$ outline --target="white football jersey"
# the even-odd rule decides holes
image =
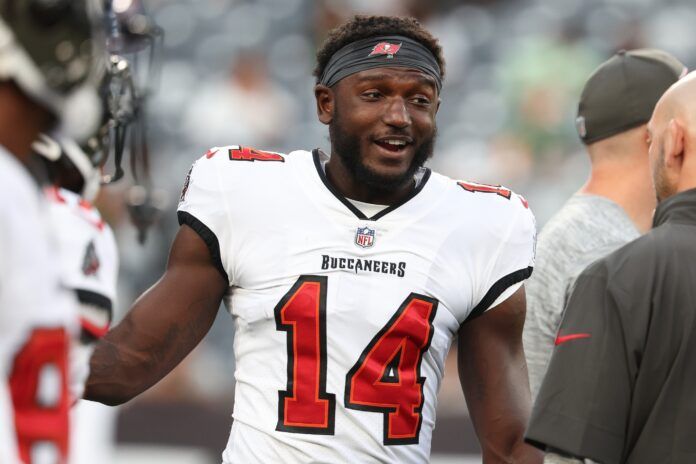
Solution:
[[[107,332],[112,318],[112,310],[115,300],[118,269],[118,255],[114,235],[109,225],[105,223],[94,206],[75,193],[67,190],[52,187],[45,190],[49,200],[52,231],[57,241],[60,257],[60,275],[63,286],[77,295],[79,306],[78,312],[82,330],[81,343],[71,351],[71,391],[73,398],[81,398],[89,371],[89,359],[93,350],[93,342]],[[93,402],[80,400],[71,410],[72,427],[70,447],[70,464],[97,463],[107,464],[113,460],[115,434],[116,408]]]
[[[109,225],[104,222],[96,208],[77,194],[68,190],[52,187],[45,190],[49,199],[51,226],[60,254],[60,275],[63,286],[76,293],[80,304],[79,316],[83,331],[95,338],[99,338],[105,334],[111,321],[113,302],[115,298],[118,268],[118,256],[114,235]]]
[[[67,455],[68,445],[68,413],[70,402],[68,391],[68,357],[70,340],[77,331],[76,304],[72,295],[60,285],[58,263],[54,241],[50,231],[47,207],[38,187],[24,167],[12,156],[0,147],[0,257],[0,462],[14,464],[22,460],[27,463],[49,462],[41,459]]]
[[[212,149],[193,165],[185,184],[178,210],[179,222],[192,228],[206,241],[215,262],[230,284],[225,302],[235,321],[236,388],[232,432],[222,460],[226,463],[322,463],[355,462],[426,463],[429,459],[431,438],[435,422],[436,397],[443,375],[446,355],[460,326],[511,295],[532,272],[536,223],[524,199],[504,188],[455,181],[425,169],[420,172],[418,186],[407,199],[368,218],[329,184],[323,171],[324,153],[299,151],[285,155],[232,146]]]

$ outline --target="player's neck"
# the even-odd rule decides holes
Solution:
[[[344,164],[340,156],[336,155],[332,155],[325,166],[326,174],[327,179],[340,194],[347,198],[367,203],[383,205],[392,205],[404,199],[413,191],[415,181],[409,180],[399,187],[393,190],[376,189],[361,182],[353,176],[349,169]]]
[[[653,213],[656,205],[656,201],[648,166],[646,161],[644,165],[610,166],[605,164],[593,166],[589,178],[579,192],[585,194],[598,195],[609,199],[621,206],[639,231],[643,233],[651,228]]]
[[[0,88],[0,144],[23,163],[27,164],[31,155],[31,145],[38,137],[39,133],[49,128],[51,117],[49,113],[24,95],[13,83],[1,83]]]
[[[692,138],[688,140],[686,146],[690,148],[685,149],[683,156],[684,156],[682,167],[677,184],[677,191],[680,192],[696,188],[696,149],[692,148],[695,144],[696,140]]]

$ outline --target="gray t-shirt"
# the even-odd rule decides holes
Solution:
[[[526,282],[527,313],[523,336],[524,347],[529,371],[532,400],[536,397],[547,368],[567,298],[577,277],[588,265],[641,235],[631,220],[620,206],[607,198],[593,195],[575,194],[546,225],[541,232],[538,240],[534,275]]]

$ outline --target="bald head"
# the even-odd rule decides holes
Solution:
[[[653,177],[655,184],[658,200],[663,200],[668,197],[685,190],[696,188],[696,72],[692,72],[670,87],[657,103],[651,119],[648,124],[648,131],[650,142],[650,147],[649,151]]]
[[[677,120],[684,125],[684,128],[690,132],[696,131],[696,71],[688,74],[683,78],[671,86],[660,99],[655,108],[651,121],[651,126],[654,125],[656,130],[668,123],[672,119]]]

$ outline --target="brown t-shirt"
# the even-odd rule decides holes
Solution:
[[[549,368],[540,390],[526,437],[529,442],[542,448],[553,448],[579,458],[588,458],[604,464],[626,463],[635,464],[696,464],[696,189],[678,194],[660,204],[655,216],[655,227],[651,232],[593,264],[580,275],[568,303]]]

